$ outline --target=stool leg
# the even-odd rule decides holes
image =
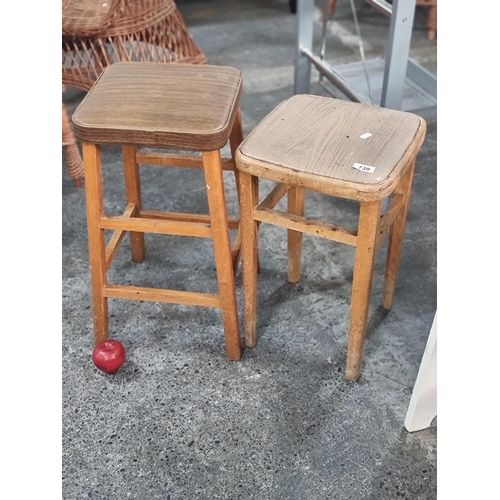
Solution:
[[[230,136],[230,146],[233,163],[235,160],[236,150],[243,140],[243,136],[241,116],[240,110],[238,109]],[[239,225],[232,250],[231,255],[232,255],[233,269],[234,274],[236,275],[241,253],[241,225]],[[239,171],[235,166],[234,171],[238,200],[241,206],[239,183]]]
[[[367,320],[370,300],[374,264],[376,253],[376,239],[382,202],[361,202],[358,229],[352,290],[350,321],[350,328],[348,340],[346,375],[347,380],[355,381],[359,379],[361,367]]]
[[[89,251],[89,258],[91,274],[92,300],[93,308],[94,336],[95,345],[108,339],[108,307],[107,298],[103,295],[103,290],[106,283],[105,250],[105,237],[104,230],[100,228],[100,220],[103,215],[102,179],[100,146],[83,142],[82,146],[84,165],[87,216]]]
[[[414,167],[415,163],[413,163],[404,176],[395,191],[395,193],[401,193],[404,197],[404,202],[402,207],[395,219],[392,226],[389,237],[388,248],[382,306],[389,311],[392,307],[394,294],[399,266],[405,227],[409,205],[411,189],[414,173]]]
[[[288,230],[288,281],[291,283],[296,283],[301,279],[302,261],[302,247],[303,233],[299,231]],[[304,216],[305,194],[305,189],[298,187],[291,187],[287,193],[288,211],[291,214],[300,216]]]
[[[203,152],[203,159],[211,224],[213,235],[214,249],[218,279],[227,353],[230,360],[239,360],[241,356],[241,347],[234,275],[232,263],[230,241],[223,178],[220,150],[208,152]]]
[[[246,346],[250,348],[255,347],[257,340],[256,328],[257,310],[257,301],[258,247],[257,239],[258,233],[258,227],[253,215],[253,211],[258,202],[258,179],[245,172],[240,171],[239,177],[241,198],[242,253],[242,267],[243,289],[245,332],[245,338]]]
[[[122,151],[127,202],[132,203],[136,205],[136,216],[138,216],[141,209],[142,209],[139,167],[136,161],[136,146],[128,145],[123,145]],[[130,237],[132,260],[135,262],[143,262],[145,256],[144,237],[144,233],[140,232],[130,232]]]

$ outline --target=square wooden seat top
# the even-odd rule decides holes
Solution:
[[[227,143],[238,108],[242,89],[242,74],[235,68],[223,66],[151,63],[139,62],[122,62],[108,66],[74,112],[73,119],[75,134],[81,141],[99,144],[109,143],[137,145],[199,151],[208,151],[220,149]]]
[[[329,194],[362,201],[373,201],[383,199],[391,193],[412,162],[425,137],[426,123],[422,118],[412,113],[394,110],[328,97],[309,95],[295,95],[278,106],[256,126],[239,147],[236,156],[238,168],[256,176]]]

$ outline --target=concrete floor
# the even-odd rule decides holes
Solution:
[[[62,296],[63,318],[62,355],[63,498],[174,500],[217,499],[274,500],[435,499],[437,495],[437,424],[415,433],[405,431],[404,420],[436,306],[436,160],[437,126],[431,122],[418,160],[394,306],[387,315],[380,307],[385,245],[378,251],[362,377],[356,384],[345,381],[344,374],[354,249],[326,240],[304,236],[303,280],[295,286],[286,281],[286,231],[263,225],[260,235],[259,343],[237,362],[227,361],[219,311],[193,307],[109,300],[110,336],[121,341],[127,350],[127,361],[113,377],[97,370],[92,363],[93,336],[84,189],[74,187],[62,159]],[[192,35],[212,64],[236,66],[243,72],[242,116],[245,135],[281,101],[293,95],[295,16],[289,12],[287,0],[185,0],[177,2]],[[145,263],[132,264],[126,238],[110,271],[110,281],[150,286],[216,291],[212,244],[209,240],[147,235]],[[204,183],[198,172],[141,167],[144,208],[179,211],[205,212]],[[119,148],[103,147],[105,206],[108,213],[122,213],[124,196]],[[309,192],[306,203],[306,213],[341,224],[355,223],[356,205]],[[380,54],[387,36],[388,20],[365,4],[358,8],[367,59]],[[331,57],[336,64],[360,58],[351,20],[347,14],[340,17],[334,29]],[[410,56],[436,74],[436,41],[426,40],[425,11],[417,10]],[[229,212],[237,215],[237,202],[233,180],[229,172],[226,176]],[[69,91],[64,98],[71,113],[82,98],[82,92]],[[241,307],[241,269],[237,275],[238,299]],[[310,92],[325,94],[315,81]]]

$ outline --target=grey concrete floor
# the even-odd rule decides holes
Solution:
[[[428,133],[418,159],[394,306],[388,314],[380,308],[385,245],[378,251],[362,375],[358,383],[346,382],[344,374],[354,249],[327,240],[304,236],[303,279],[295,286],[286,281],[286,231],[263,225],[260,235],[259,342],[255,349],[246,349],[240,362],[231,362],[226,358],[220,311],[176,305],[109,300],[110,336],[124,343],[128,359],[117,374],[109,376],[97,370],[92,363],[93,336],[84,189],[74,187],[62,158],[62,392],[63,498],[175,500],[216,499],[413,499],[427,500],[437,498],[437,424],[413,434],[404,429],[405,416],[436,307],[436,175],[437,123],[428,123]],[[211,64],[237,66],[243,73],[242,117],[245,135],[281,101],[293,95],[295,16],[289,12],[287,1],[184,0],[177,2],[191,33]],[[148,286],[217,291],[211,240],[146,235],[146,261],[140,265],[131,262],[126,238],[110,271],[110,281]],[[141,167],[144,208],[197,212],[207,211],[203,179],[197,171]],[[119,148],[103,147],[105,206],[108,213],[121,213],[125,207]],[[356,204],[308,192],[306,213],[341,224],[356,223]],[[388,35],[388,19],[363,4],[358,8],[367,58],[380,54]],[[336,63],[347,62],[360,57],[348,14],[339,17],[332,34],[331,56]],[[436,73],[436,41],[426,40],[425,10],[417,9],[410,57]],[[237,202],[233,178],[226,174],[229,213],[237,215]],[[83,93],[71,90],[64,96],[70,112],[78,105]],[[237,276],[238,298],[241,313],[241,269]],[[314,80],[311,93],[325,94]]]

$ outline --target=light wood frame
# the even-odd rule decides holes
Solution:
[[[101,149],[99,144],[83,142],[83,157],[85,169],[88,229],[94,328],[94,342],[98,344],[109,338],[108,313],[108,299],[112,298],[194,305],[221,309],[228,359],[239,360],[242,354],[235,286],[235,276],[240,258],[241,238],[238,218],[228,218],[222,170],[234,170],[237,182],[239,173],[234,167],[234,159],[222,160],[220,150],[202,152],[201,156],[142,151],[131,145],[122,145],[127,206],[122,216],[108,216],[104,215],[101,158]],[[208,238],[213,240],[219,288],[219,294],[148,288],[107,283],[107,272],[126,234],[130,235],[132,261],[141,262],[145,259],[144,232],[163,234]],[[204,169],[210,214],[189,214],[142,210],[139,164],[149,164]],[[232,155],[243,138],[241,116],[238,110],[229,139]],[[232,249],[230,243],[229,229],[237,229],[237,234]],[[106,245],[105,230],[113,230],[113,234]]]
[[[350,325],[347,350],[346,380],[356,381],[360,377],[376,252],[386,237],[389,238],[382,306],[387,309],[391,309],[393,301],[414,172],[415,162],[413,157],[393,191],[390,203],[386,210],[382,211],[384,199],[360,200],[360,210],[357,230],[304,217],[305,189],[299,185],[278,183],[265,199],[259,204],[259,176],[240,169],[239,176],[241,199],[242,266],[246,346],[255,347],[257,340],[257,323],[258,227],[263,222],[288,229],[288,280],[293,283],[299,282],[301,275],[302,233],[306,233],[356,247],[351,300]],[[288,197],[288,212],[278,211],[273,208],[286,193]]]

